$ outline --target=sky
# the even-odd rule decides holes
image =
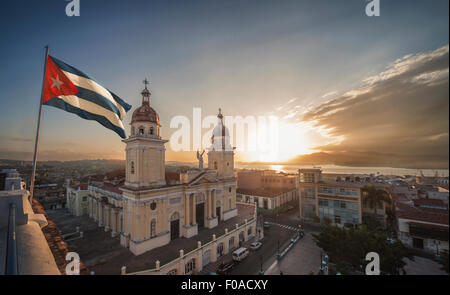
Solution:
[[[426,161],[437,158],[448,166],[449,124],[448,61],[449,9],[447,0],[421,1],[381,0],[380,17],[368,17],[365,13],[366,0],[327,1],[321,0],[299,1],[208,0],[204,1],[121,1],[81,0],[80,17],[68,17],[65,13],[66,0],[50,0],[46,1],[6,1],[0,12],[0,28],[2,44],[0,48],[0,158],[31,160],[33,150],[42,80],[45,45],[50,45],[50,54],[85,72],[133,106],[124,121],[128,133],[132,111],[141,104],[142,79],[150,79],[151,104],[160,116],[162,137],[169,140],[177,129],[170,128],[170,121],[176,116],[193,117],[193,108],[201,108],[202,117],[216,115],[220,106],[226,116],[278,116],[280,124],[277,152],[268,158],[266,154],[237,152],[236,161],[285,161],[299,154],[318,152],[347,152],[384,153],[388,156],[406,155]],[[42,115],[39,160],[125,159],[124,145],[118,135],[95,122],[86,120],[52,107],[44,106]],[[173,151],[169,142],[166,146],[166,160],[196,161],[195,151]]]

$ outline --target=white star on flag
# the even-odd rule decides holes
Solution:
[[[57,73],[56,78],[56,79],[52,77],[51,78],[52,82],[52,86],[50,87],[55,87],[55,85],[58,89],[58,91],[61,91],[60,88],[61,85],[64,84],[63,82],[59,80],[59,77]]]

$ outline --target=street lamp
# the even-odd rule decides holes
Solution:
[[[260,273],[258,274],[263,275],[264,275],[263,266],[263,257],[261,254],[260,259]]]
[[[280,250],[280,242],[278,238],[277,256],[277,260],[280,260],[281,259]]]

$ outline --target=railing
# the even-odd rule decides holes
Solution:
[[[7,246],[6,265],[5,274],[10,275],[14,275],[18,274],[17,250],[16,231],[16,226],[15,228],[16,220],[16,207],[14,203],[10,204],[9,213],[8,228],[8,232],[7,237],[8,235]]]
[[[183,259],[186,259],[187,257],[191,257],[200,251],[202,251],[213,243],[220,243],[224,238],[228,237],[237,232],[242,230],[242,229],[246,230],[247,226],[251,226],[251,223],[255,222],[257,218],[253,217],[245,221],[238,225],[238,227],[231,230],[226,233],[224,232],[222,236],[218,236],[214,239],[212,239],[199,247],[198,246],[185,252],[182,257],[179,256],[170,258],[166,260],[160,262],[159,266],[154,268],[135,272],[131,273],[125,273],[128,275],[138,275],[156,273],[166,270],[173,267]],[[198,263],[202,263],[201,261]]]

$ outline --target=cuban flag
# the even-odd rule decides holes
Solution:
[[[43,104],[53,106],[75,114],[87,120],[95,120],[107,128],[114,131],[123,138],[126,138],[123,122],[126,113],[132,107],[116,95],[101,85],[91,77],[77,69],[49,55],[46,62],[46,71],[44,79]]]

